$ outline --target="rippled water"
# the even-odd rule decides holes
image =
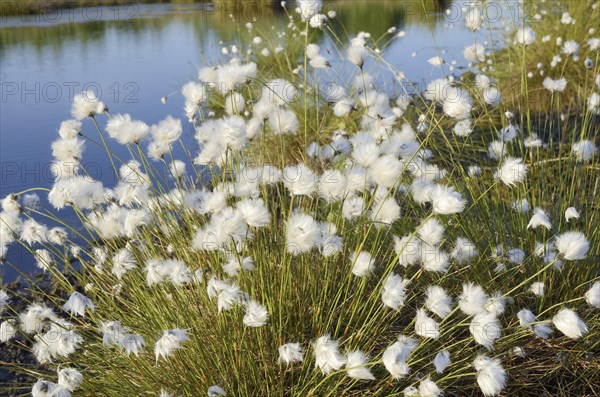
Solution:
[[[196,77],[198,67],[223,61],[220,43],[230,44],[236,42],[237,30],[228,17],[230,10],[216,8],[206,4],[178,5],[150,4],[119,7],[97,7],[54,12],[49,15],[2,18],[0,30],[0,79],[2,83],[2,96],[0,106],[0,152],[1,174],[0,197],[36,186],[50,187],[53,183],[49,167],[51,159],[50,143],[55,139],[61,121],[70,117],[70,105],[73,95],[85,89],[93,89],[113,113],[127,113],[150,124],[158,122],[168,115],[184,118],[182,110],[183,98],[175,93],[165,105],[159,99],[165,95],[177,92],[184,83]],[[328,5],[338,12],[337,29],[344,29],[351,35],[363,31],[371,32],[373,37],[380,37],[392,26],[406,35],[395,40],[383,51],[383,56],[394,66],[403,71],[408,79],[421,88],[427,81],[450,72],[448,67],[442,69],[429,66],[426,60],[435,55],[441,55],[449,62],[456,60],[463,65],[462,50],[474,42],[474,34],[464,26],[460,12],[461,3],[430,1],[401,2],[389,1],[347,1]],[[114,185],[114,178],[105,153],[88,144],[83,160],[95,176],[109,186]],[[264,8],[255,25],[266,31],[272,24],[284,24],[287,17],[279,9]],[[26,273],[34,268],[33,261],[27,252],[13,245],[7,259]],[[377,74],[378,84],[393,92],[401,88],[391,83],[389,71],[372,70]],[[342,65],[333,65],[335,78],[350,78],[348,70]],[[184,141],[194,148],[192,128],[188,124],[184,131]],[[4,266],[4,281],[14,279],[17,273],[8,266]],[[238,16],[244,25],[244,19],[256,14],[242,9]],[[323,38],[322,46],[336,52],[335,44]],[[489,39],[484,33],[478,33],[477,41]],[[443,11],[447,9],[453,10],[449,16]]]

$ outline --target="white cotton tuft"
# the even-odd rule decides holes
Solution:
[[[501,335],[501,328],[496,316],[494,313],[483,312],[474,316],[471,322],[469,329],[476,342],[490,350],[493,348],[495,342]]]
[[[368,369],[365,365],[370,358],[358,349],[347,354],[346,371],[349,377],[356,379],[363,380],[374,380],[375,378],[372,374],[369,368]]]
[[[420,381],[419,388],[418,387],[420,397],[438,397],[443,395],[442,391],[437,385],[437,384],[428,377],[426,377]]]
[[[415,321],[415,332],[416,334],[425,338],[431,338],[436,339],[440,336],[439,324],[432,318],[428,316],[424,309],[417,309]]]
[[[543,282],[534,282],[530,287],[530,291],[535,295],[540,297],[544,295],[545,290],[545,286]]]
[[[336,371],[346,364],[346,357],[339,352],[339,342],[332,339],[329,334],[318,338],[314,344],[315,363],[315,367],[320,369],[323,374],[326,375],[333,371]]]
[[[437,373],[442,374],[445,370],[451,363],[450,354],[448,350],[444,350],[444,351],[439,352],[435,357],[433,361]]]
[[[124,115],[118,114],[112,117],[111,117],[106,127],[106,130],[109,136],[121,144],[125,145],[128,144],[138,144],[150,131],[150,127],[142,121],[134,120],[127,114]]]
[[[539,208],[535,208],[534,213],[527,226],[527,229],[531,228],[535,229],[540,226],[542,226],[549,230],[552,228],[551,222],[549,217],[543,209]]]
[[[385,305],[395,310],[399,310],[404,304],[406,293],[406,287],[410,281],[408,279],[404,279],[395,273],[391,273],[388,277],[383,287],[382,296],[382,300]]]
[[[500,359],[493,359],[483,355],[478,355],[473,362],[473,365],[477,372],[477,381],[481,390],[485,396],[493,396],[497,395],[505,388],[507,379],[507,374],[501,364]]]
[[[452,310],[452,299],[442,287],[433,285],[427,288],[427,296],[425,304],[426,308],[441,318],[445,318]]]
[[[584,297],[587,303],[591,306],[598,308],[600,308],[600,281],[596,281],[592,286],[585,294]]]
[[[526,176],[527,172],[527,165],[523,163],[523,159],[506,156],[502,164],[496,173],[496,177],[509,186],[513,186],[517,183],[523,182]]]
[[[435,218],[429,218],[418,227],[418,234],[422,241],[429,245],[433,246],[437,246],[442,240],[445,229],[443,225]]]
[[[589,140],[582,140],[573,144],[571,150],[572,153],[576,158],[579,162],[586,162],[591,160],[597,153],[597,149],[593,141]]]
[[[319,244],[321,234],[319,225],[311,216],[304,214],[295,212],[290,217],[287,223],[286,242],[287,251],[295,255],[308,252]]]
[[[300,164],[298,165],[285,167],[283,171],[283,179],[284,185],[288,190],[292,196],[299,195],[304,195],[311,196],[317,189],[318,178],[305,164]]]
[[[89,308],[92,312],[94,309],[94,305],[91,300],[82,294],[78,292],[74,292],[63,306],[63,309],[68,312],[72,315],[85,316],[86,308]]]
[[[488,296],[480,286],[470,283],[466,283],[468,284],[463,284],[463,291],[459,297],[458,303],[460,310],[467,315],[472,316],[485,312],[485,307],[488,300]]]
[[[355,252],[350,258],[350,262],[352,265],[352,272],[355,276],[362,277],[367,275],[372,272],[375,266],[375,261],[369,253],[365,251],[361,251],[359,252]]]
[[[268,319],[268,312],[266,307],[258,302],[251,300],[246,304],[246,312],[243,319],[244,324],[249,327],[260,327],[266,324]]]
[[[466,204],[466,201],[460,193],[456,192],[454,188],[449,186],[435,185],[437,186],[428,193],[433,204],[433,212],[436,214],[452,214],[462,212]]]
[[[556,328],[569,338],[576,339],[580,338],[588,332],[588,327],[578,315],[573,310],[564,308],[551,319]]]
[[[589,248],[589,243],[583,234],[579,232],[574,232],[566,232],[556,237],[556,243],[555,241],[556,248],[562,257],[567,260],[580,260],[585,259]]]
[[[63,368],[58,371],[58,385],[70,391],[73,391],[79,387],[83,381],[83,376],[79,371],[74,368]]]
[[[279,355],[278,362],[280,363],[284,363],[288,365],[295,362],[303,362],[303,350],[301,344],[296,342],[297,343],[288,343],[283,345],[278,348]]]
[[[396,342],[391,345],[383,352],[382,359],[385,367],[394,379],[399,379],[409,374],[410,369],[406,362],[411,353],[418,347],[414,339],[401,335]]]
[[[572,207],[569,207],[565,212],[565,218],[568,223],[571,219],[579,219],[580,215],[576,208]]]
[[[162,336],[156,343],[154,349],[155,354],[157,362],[160,357],[167,358],[172,356],[175,350],[181,349],[181,343],[189,340],[186,330],[178,329],[173,329],[171,330],[165,330]]]
[[[394,248],[395,252],[398,256],[399,260],[399,264],[405,267],[415,264],[421,260],[422,256],[422,244],[417,238],[412,238],[408,235],[401,238],[394,236]]]

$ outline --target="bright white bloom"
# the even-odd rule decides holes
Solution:
[[[82,122],[75,120],[66,120],[61,123],[59,130],[59,134],[61,138],[67,140],[72,139],[78,136],[81,131]]]
[[[58,385],[70,391],[73,391],[79,387],[83,381],[83,375],[79,371],[74,368],[63,368],[58,371]]]
[[[165,330],[162,336],[156,343],[154,349],[155,356],[157,361],[161,358],[167,358],[173,355],[174,351],[181,348],[181,343],[189,340],[186,330],[178,329],[174,329],[170,330]]]
[[[479,29],[482,23],[482,14],[479,8],[475,6],[471,6],[465,16],[465,26],[473,31],[475,31]]]
[[[442,240],[445,229],[443,225],[435,218],[429,218],[418,227],[418,234],[421,240],[425,243],[432,246],[437,246]]]
[[[448,350],[443,350],[436,355],[433,361],[437,373],[442,374],[445,370],[451,363],[450,354]]]
[[[394,379],[399,379],[407,375],[410,371],[410,369],[406,362],[411,353],[416,349],[417,345],[414,339],[402,335],[398,337],[398,341],[388,347],[384,352],[382,356],[382,360],[385,367]]]
[[[572,310],[565,308],[556,314],[552,319],[553,324],[565,335],[570,338],[575,339],[581,338],[585,334],[588,332],[588,327],[578,315]]]
[[[347,355],[346,370],[349,377],[356,379],[365,380],[374,380],[375,378],[372,374],[369,368],[368,369],[365,365],[369,359],[369,357],[359,350],[349,352]]]
[[[295,212],[290,217],[287,223],[286,243],[287,251],[295,255],[307,252],[318,245],[321,234],[319,225],[311,216],[304,214]]]
[[[278,362],[280,363],[284,363],[288,365],[295,362],[303,362],[303,350],[301,344],[296,342],[297,343],[288,343],[283,345],[278,348],[279,355]]]
[[[298,119],[296,115],[293,111],[285,109],[279,108],[274,110],[269,114],[268,119],[268,123],[269,125],[276,135],[281,135],[296,134],[299,128],[299,123]]]
[[[267,308],[263,305],[251,299],[246,305],[246,312],[243,319],[243,323],[247,326],[252,327],[258,327],[262,326],[266,324],[268,319],[268,313]]]
[[[437,315],[441,318],[445,318],[452,310],[452,299],[442,287],[433,285],[427,288],[427,297],[425,303],[426,308]]]
[[[18,332],[18,327],[16,319],[10,319],[5,321],[0,324],[0,343],[4,343],[7,342],[16,336]]]
[[[485,59],[485,48],[480,44],[473,44],[473,45],[465,47],[464,52],[463,50],[463,55],[468,62],[474,63],[483,62]]]
[[[545,291],[545,286],[543,282],[535,282],[530,286],[530,290],[534,295],[539,296],[543,296]]]
[[[530,45],[534,43],[536,38],[536,33],[529,27],[522,27],[517,30],[516,37],[518,43],[522,45]]]
[[[593,141],[584,139],[577,142],[572,145],[571,151],[575,156],[579,162],[585,162],[589,161],[596,155],[597,149]]]
[[[53,142],[51,146],[52,150],[52,154],[55,159],[61,162],[77,162],[82,158],[82,154],[84,149],[84,140],[77,138],[70,139],[59,139]]]
[[[136,267],[137,263],[135,258],[132,252],[129,249],[125,248],[119,251],[113,256],[112,260],[113,264],[112,272],[119,280],[128,272]]]
[[[436,214],[452,214],[462,212],[466,204],[466,200],[454,188],[450,186],[436,185],[429,193],[430,199],[433,203],[433,212]]]
[[[490,350],[492,349],[495,342],[501,335],[501,328],[496,316],[494,313],[482,312],[474,316],[469,327],[470,331],[476,342]]]
[[[385,155],[372,162],[369,168],[369,171],[372,176],[375,183],[385,188],[391,188],[397,184],[403,168],[402,164],[395,156],[389,155]]]
[[[296,4],[297,4],[298,8],[296,10],[300,15],[303,21],[307,21],[311,19],[311,18],[319,13],[322,7],[322,0],[298,0]]]
[[[438,397],[443,395],[442,390],[438,387],[436,383],[432,381],[428,376],[420,381],[419,388],[418,387],[420,397]]]
[[[534,213],[527,226],[527,229],[531,228],[535,229],[540,226],[542,226],[549,230],[552,228],[549,217],[542,208],[535,208]]]
[[[344,218],[349,220],[354,219],[364,214],[366,204],[363,198],[358,196],[350,196],[352,197],[347,197],[344,201],[342,208],[342,214]]]
[[[396,221],[400,217],[401,209],[394,197],[390,195],[390,196],[382,200],[376,200],[371,210],[370,215],[371,219],[375,222],[375,226],[389,225]]]
[[[561,50],[562,53],[568,55],[573,56],[578,54],[580,46],[575,40],[568,40],[566,41],[565,41]]]
[[[82,120],[87,117],[92,117],[98,113],[103,113],[105,110],[105,105],[101,102],[98,99],[93,92],[84,92],[81,94],[76,95],[73,99],[72,108],[71,113],[76,120]]]
[[[585,258],[589,249],[589,243],[583,234],[579,232],[571,232],[573,231],[563,233],[557,236],[555,241],[556,248],[562,257],[567,260],[580,260]]]
[[[503,367],[499,359],[493,359],[483,355],[478,355],[473,362],[473,365],[477,372],[477,381],[480,388],[485,396],[493,396],[497,395],[505,388],[507,379],[507,374]]]
[[[317,190],[318,177],[307,166],[303,164],[285,167],[283,174],[283,179],[284,185],[289,191],[291,195],[305,195],[309,196]]]
[[[472,99],[466,91],[459,88],[449,87],[446,91],[444,100],[443,101],[443,109],[444,113],[451,117],[458,119],[465,119],[469,118],[472,107]]]
[[[375,265],[375,261],[367,251],[361,251],[359,252],[355,252],[350,258],[350,262],[352,265],[352,273],[358,277],[362,277],[367,275],[373,271]]]
[[[157,124],[151,126],[151,133],[154,140],[155,141],[170,145],[177,141],[180,137],[182,133],[182,125],[181,120],[173,118],[172,116],[168,116]]]
[[[398,256],[399,260],[399,264],[406,267],[415,264],[422,259],[422,243],[418,239],[409,237],[408,235],[401,238],[394,236],[394,248],[395,252]]]
[[[563,92],[565,89],[567,84],[567,80],[564,78],[556,79],[556,80],[549,78],[551,77],[546,77],[543,82],[543,86],[549,91],[554,93],[555,92]]]
[[[513,186],[517,183],[523,182],[527,173],[527,165],[523,163],[523,159],[510,157],[504,157],[504,161],[496,173],[496,177],[509,186]]]
[[[85,316],[86,308],[88,308],[93,311],[94,309],[94,305],[91,300],[82,294],[78,292],[74,292],[69,298],[67,302],[63,305],[63,309],[68,312],[72,315]]]
[[[584,297],[587,303],[591,306],[598,308],[600,308],[600,281],[596,281],[592,286],[585,294]]]
[[[347,177],[337,170],[329,169],[330,170],[325,170],[319,179],[318,191],[320,196],[324,198],[329,202],[337,201],[343,199],[345,195],[347,184]]]
[[[32,245],[35,243],[41,243],[47,241],[48,230],[46,226],[37,222],[33,219],[29,219],[22,223],[21,228],[20,238],[28,244]]]
[[[423,309],[417,309],[416,317],[415,322],[415,332],[416,334],[425,338],[430,338],[437,339],[440,334],[439,325],[433,318],[429,317]]]
[[[118,340],[118,345],[121,349],[125,351],[128,356],[133,353],[137,356],[139,355],[145,345],[145,341],[143,337],[139,335],[133,334],[127,334]]]
[[[580,215],[576,208],[572,207],[569,207],[565,212],[565,218],[568,223],[572,218],[579,219]]]
[[[463,291],[459,297],[458,303],[461,311],[470,316],[473,316],[486,311],[485,307],[489,297],[480,286],[470,283],[466,283],[468,284],[463,284]]]
[[[355,46],[353,45],[347,48],[347,56],[348,60],[360,68],[362,68],[364,64],[365,60],[368,56],[368,50],[363,46]]]
[[[333,371],[338,370],[347,362],[346,358],[339,350],[339,342],[332,339],[329,334],[328,334],[318,338],[314,344],[315,363],[315,367],[320,369],[323,374],[326,375]]]
[[[408,279],[404,279],[395,273],[391,273],[388,277],[383,287],[382,294],[382,300],[385,305],[393,309],[398,311],[404,304],[406,293],[406,287],[410,281]]]
[[[449,256],[446,252],[427,244],[422,244],[421,251],[421,261],[423,269],[427,271],[431,271],[443,273],[447,271],[449,264]]]
[[[491,142],[488,146],[488,155],[491,159],[496,160],[500,160],[505,154],[505,143],[502,141],[496,140]]]
[[[257,199],[244,199],[237,203],[236,206],[237,210],[241,213],[247,225],[251,227],[263,227],[268,225],[270,221],[270,213],[263,200],[259,198]]]
[[[465,119],[458,121],[453,128],[453,133],[458,136],[461,137],[466,137],[470,135],[473,131],[472,127],[472,123],[471,119]]]
[[[150,127],[141,121],[133,120],[129,114],[121,115],[122,114],[117,114],[110,119],[106,127],[106,130],[110,137],[122,144],[138,143],[150,132]]]
[[[497,88],[493,87],[488,87],[483,90],[482,95],[485,102],[489,105],[493,107],[498,106],[502,101],[502,97],[499,90]]]

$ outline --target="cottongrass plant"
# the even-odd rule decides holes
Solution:
[[[47,193],[53,211],[40,208],[41,199],[32,190],[7,196],[2,202],[2,250],[19,243],[34,255],[40,268],[53,279],[53,290],[40,289],[38,299],[16,309],[17,292],[0,290],[0,342],[33,354],[37,364],[3,363],[9,370],[30,375],[33,383],[16,388],[36,396],[266,396],[279,395],[322,396],[555,395],[591,395],[600,378],[598,361],[600,312],[598,193],[597,131],[584,122],[561,143],[530,135],[497,95],[481,95],[494,84],[482,74],[473,82],[450,79],[433,80],[425,92],[402,92],[396,98],[377,88],[367,68],[389,64],[375,50],[378,42],[365,32],[342,41],[334,32],[335,14],[322,14],[319,1],[300,1],[280,39],[295,36],[306,43],[299,54],[284,50],[288,63],[269,67],[259,59],[270,56],[260,48],[243,57],[232,50],[229,63],[200,69],[199,79],[184,85],[185,111],[199,148],[178,147],[184,124],[171,116],[152,127],[127,115],[111,115],[98,99],[84,92],[73,101],[73,119],[62,123],[54,147],[56,183]],[[89,176],[81,160],[84,146],[104,147],[119,181],[109,188]],[[320,84],[332,64],[345,61],[355,70],[350,85],[321,93]],[[310,43],[317,34],[328,34],[347,48],[335,56]],[[483,29],[480,11],[471,7],[466,25],[473,31]],[[535,32],[517,31],[512,38],[526,46],[534,46]],[[111,151],[112,140],[128,148],[129,159]],[[466,50],[467,62],[480,62],[481,48]],[[266,38],[254,35],[249,46],[260,46]],[[61,217],[67,210],[79,221],[76,225]],[[182,159],[173,158],[177,148],[185,153]]]

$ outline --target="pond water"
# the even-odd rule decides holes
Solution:
[[[173,94],[166,104],[161,103],[161,97],[178,92],[183,84],[196,77],[198,68],[226,60],[221,53],[221,46],[235,43],[238,32],[228,15],[233,11],[202,3],[185,5],[165,4],[132,5],[120,7],[96,7],[57,11],[42,16],[12,17],[2,18],[0,30],[0,79],[2,83],[0,110],[0,154],[1,172],[0,197],[36,186],[50,187],[53,181],[49,166],[51,161],[50,143],[57,138],[57,131],[61,121],[70,118],[70,105],[73,95],[87,89],[93,90],[113,113],[127,113],[151,125],[170,115],[184,119],[182,95]],[[425,82],[449,72],[449,68],[434,68],[425,61],[434,55],[441,55],[450,63],[453,59],[464,65],[463,49],[474,42],[474,33],[465,27],[461,8],[463,3],[436,1],[353,1],[331,3],[338,15],[337,22],[350,35],[363,31],[371,32],[373,37],[382,36],[391,26],[406,35],[395,40],[381,52],[391,64],[404,72],[407,79],[422,87]],[[109,186],[115,185],[106,154],[88,144],[83,161],[96,171],[94,176]],[[271,25],[286,23],[287,16],[279,10],[264,6],[259,13],[255,28],[269,29]],[[34,264],[30,254],[13,244],[6,259],[23,272],[33,271]],[[1,277],[6,281],[13,280],[18,273],[8,265],[0,266]],[[193,152],[193,128],[185,122],[184,141],[190,143]],[[242,29],[246,19],[258,14],[236,9]],[[381,72],[377,76],[378,84],[385,85],[391,81],[389,74]],[[489,40],[489,31],[477,33],[477,41]],[[324,47],[334,49],[335,44],[322,37]],[[90,124],[84,124],[84,131],[94,127]]]

